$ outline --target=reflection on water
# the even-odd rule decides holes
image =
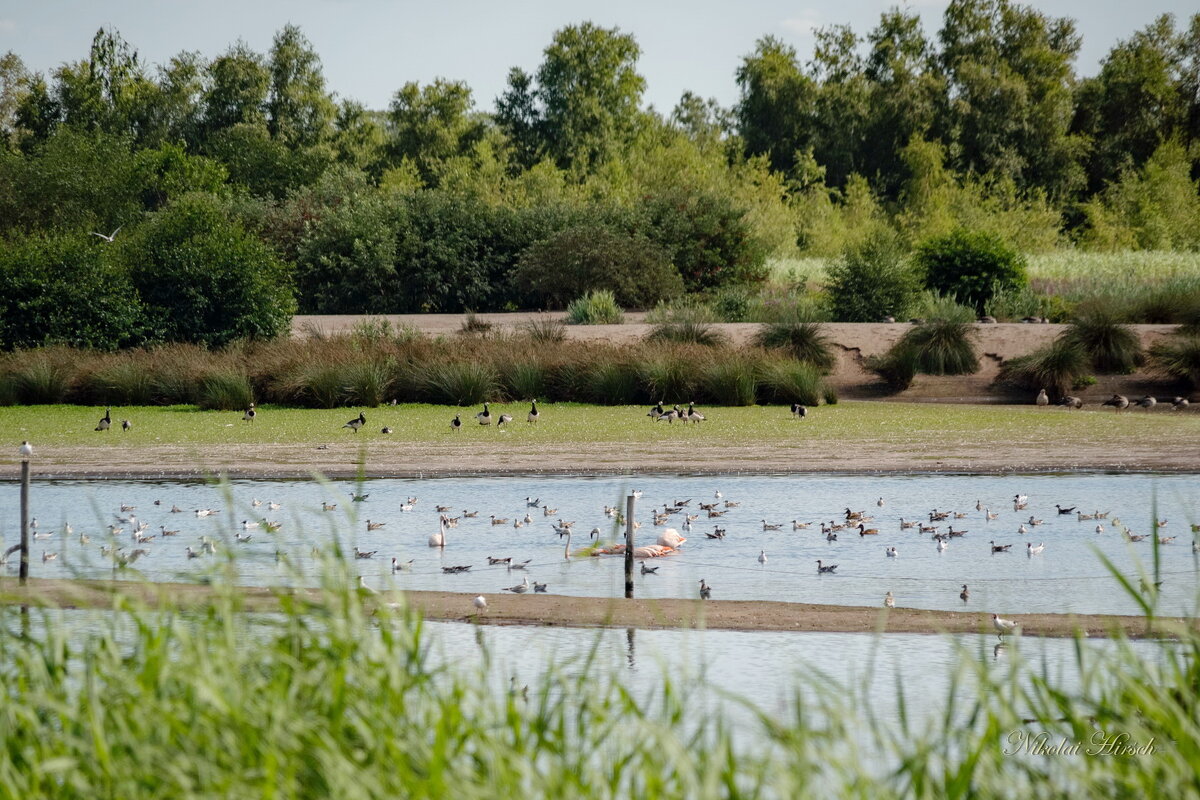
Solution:
[[[314,549],[328,550],[336,540],[350,559],[356,547],[375,556],[353,561],[369,585],[493,594],[523,577],[548,584],[548,593],[612,597],[624,593],[622,558],[564,558],[564,543],[551,524],[573,520],[571,552],[589,545],[588,531],[599,527],[605,540],[615,539],[616,521],[604,513],[632,489],[640,489],[638,543],[651,543],[665,527],[652,525],[651,512],[678,500],[691,501],[665,524],[684,529],[684,513],[698,514],[679,553],[657,560],[657,574],[634,573],[638,597],[694,597],[700,577],[713,587],[713,599],[749,599],[875,606],[892,590],[898,606],[1021,614],[1033,612],[1137,613],[1137,606],[1108,574],[1100,556],[1109,558],[1137,587],[1142,564],[1152,585],[1153,543],[1158,535],[1171,538],[1160,550],[1161,612],[1182,615],[1195,610],[1198,572],[1189,524],[1200,523],[1200,482],[1195,475],[1092,474],[976,476],[957,475],[865,476],[799,474],[743,476],[523,477],[370,480],[361,487],[351,481],[234,481],[225,488],[199,483],[96,481],[37,481],[32,490],[40,537],[33,542],[32,575],[50,577],[111,575],[111,561],[99,548],[113,540],[128,556],[136,547],[149,551],[133,565],[153,580],[196,580],[218,561],[211,554],[189,559],[186,548],[201,552],[205,539],[238,554],[239,580],[252,585],[312,579],[317,570]],[[901,520],[923,520],[934,508],[962,513],[937,525],[968,531],[939,552],[929,533],[901,528]],[[844,520],[846,508],[865,511],[877,536],[845,527],[832,542],[817,530],[823,521]],[[18,500],[15,483],[0,490],[0,533],[14,542]],[[445,550],[426,546],[438,526],[439,504],[455,516],[478,512],[447,531]],[[531,561],[526,574],[487,564],[488,556]],[[130,534],[139,523],[147,525],[145,536],[178,529],[178,535],[137,544]],[[836,573],[817,576],[816,559],[839,564]],[[1117,531],[1122,525],[1146,540],[1133,544]],[[1013,496],[1029,495],[1028,509],[1014,511]],[[467,573],[445,574],[443,566],[471,565]],[[1044,552],[1027,556],[1025,543],[1044,544]],[[716,504],[717,518],[698,508],[701,502]],[[1079,520],[1078,512],[1107,514],[1099,520]],[[970,585],[969,603],[958,600],[962,583]],[[722,540],[707,537],[718,525],[728,531]],[[992,553],[991,543],[1012,545],[1010,552]],[[412,567],[392,574],[391,558]],[[274,534],[263,529],[262,519],[280,524]],[[350,500],[356,489],[370,496],[363,503]],[[198,518],[194,510],[212,508],[220,513]],[[1076,507],[1076,513],[1058,514],[1055,506]],[[60,532],[66,522],[75,530],[69,537]],[[494,526],[488,515],[509,521]],[[59,554],[43,563],[42,552]],[[108,524],[121,530],[111,539]],[[793,530],[793,521],[812,526]]]

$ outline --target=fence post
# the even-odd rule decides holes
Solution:
[[[21,465],[20,510],[20,549],[19,582],[23,586],[27,581],[29,569],[29,501],[30,479],[30,463],[27,458],[22,460]]]
[[[625,576],[625,595],[626,599],[632,599],[634,595],[633,573],[634,549],[634,524],[635,496],[631,494],[627,496],[626,519]]]

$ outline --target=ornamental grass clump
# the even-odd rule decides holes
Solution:
[[[1008,384],[1032,391],[1043,389],[1056,401],[1088,379],[1091,372],[1091,363],[1086,353],[1075,342],[1060,338],[1026,355],[1009,360],[1001,368],[999,380]]]
[[[825,334],[823,325],[816,322],[795,319],[765,324],[754,336],[754,343],[765,348],[782,349],[799,361],[807,363],[825,372],[831,371],[836,364],[836,357],[833,352],[831,342]]]
[[[1097,372],[1105,374],[1128,374],[1134,372],[1146,359],[1137,334],[1127,325],[1123,324],[1112,309],[1101,306],[1094,306],[1079,313],[1062,334],[1063,340],[1076,346],[1088,357]]]
[[[569,303],[566,310],[566,322],[570,324],[583,325],[614,324],[622,324],[624,320],[624,312],[617,303],[614,293],[610,290],[603,289],[590,291]]]

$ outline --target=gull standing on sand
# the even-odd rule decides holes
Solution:
[[[1012,632],[1020,628],[1020,623],[1013,620],[1006,620],[1001,618],[996,614],[992,614],[993,624],[998,633],[998,640],[1006,633]]]
[[[473,604],[476,609],[481,612],[486,611],[487,607],[487,602],[484,596],[480,595],[475,597],[473,601]]]

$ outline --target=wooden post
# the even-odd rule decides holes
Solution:
[[[23,459],[21,463],[20,508],[20,549],[19,582],[23,586],[27,581],[29,569],[29,501],[30,479],[30,463],[28,459]]]
[[[627,497],[626,516],[626,532],[625,569],[625,597],[631,600],[634,596],[633,572],[634,554],[634,515],[636,498],[632,494]]]

